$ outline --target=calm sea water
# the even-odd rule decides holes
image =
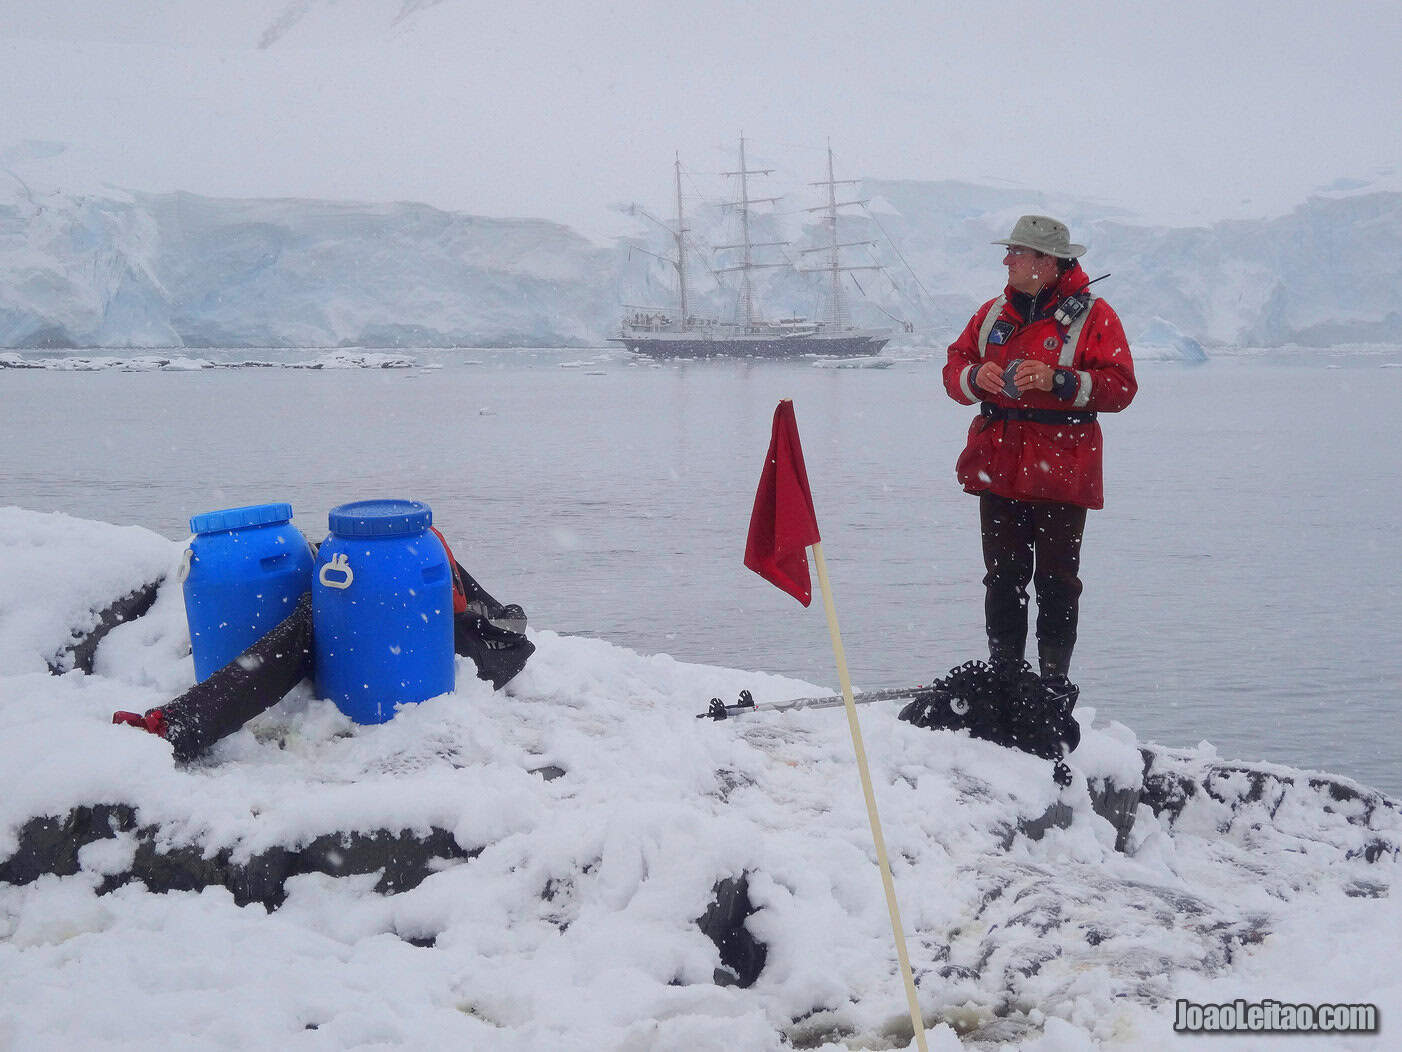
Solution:
[[[693,362],[655,365],[609,351],[413,351],[422,367],[402,370],[1,371],[3,502],[144,527],[182,539],[191,513],[285,499],[308,535],[324,537],[328,509],[348,500],[397,495],[428,501],[460,560],[501,600],[523,604],[533,625],[697,662],[772,671],[834,685],[837,681],[820,602],[805,610],[741,566],[746,528],[777,399],[794,398],[852,677],[859,690],[921,683],[983,650],[981,569],[974,499],[958,490],[951,469],[972,412],[946,399],[939,377],[942,356],[900,360],[885,369],[816,368],[810,363]],[[1107,509],[1091,513],[1084,550],[1081,638],[1073,668],[1085,704],[1164,745],[1216,744],[1221,754],[1338,772],[1402,796],[1402,593],[1398,523],[1402,516],[1402,350],[1228,356],[1197,366],[1143,361],[1140,396],[1126,413],[1105,418]],[[698,681],[696,712],[704,709],[708,690]]]

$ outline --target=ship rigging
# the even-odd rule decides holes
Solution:
[[[676,209],[675,225],[666,228],[674,243],[676,255],[669,257],[639,250],[664,260],[675,269],[677,281],[677,312],[647,308],[631,309],[613,340],[633,352],[659,358],[685,358],[722,356],[788,358],[810,355],[853,357],[878,355],[893,333],[888,329],[864,329],[850,326],[842,279],[846,272],[882,269],[878,266],[845,263],[841,250],[872,245],[869,241],[841,242],[838,230],[840,208],[867,202],[838,200],[837,187],[855,184],[858,180],[835,180],[831,146],[827,150],[827,179],[809,184],[826,189],[827,202],[804,211],[823,214],[828,243],[799,251],[802,256],[826,254],[826,263],[817,267],[797,267],[787,259],[773,261],[762,252],[787,246],[787,241],[756,241],[752,235],[752,213],[756,205],[775,203],[780,198],[751,196],[751,177],[773,174],[771,169],[748,168],[744,137],[740,138],[738,170],[723,174],[737,180],[738,199],[729,202],[739,217],[740,240],[733,244],[711,246],[716,253],[740,253],[736,262],[714,269],[713,274],[739,274],[737,319],[729,323],[695,314],[688,290],[688,230],[683,205],[681,160],[675,161]],[[753,274],[759,270],[779,268],[830,275],[826,318],[818,322],[798,315],[765,320],[759,310]]]

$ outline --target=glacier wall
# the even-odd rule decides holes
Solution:
[[[284,199],[217,199],[188,194],[34,192],[21,184],[0,197],[0,348],[596,346],[613,333],[624,305],[671,307],[675,268],[650,253],[666,253],[665,236],[638,227],[612,245],[600,245],[548,219],[490,219],[411,203],[363,203]],[[867,181],[860,194],[870,204],[843,223],[842,238],[876,244],[849,262],[881,264],[885,271],[855,273],[866,297],[849,296],[852,322],[884,326],[899,318],[915,327],[901,342],[944,346],[1003,278],[992,239],[1004,236],[1018,214],[1034,210],[1064,217],[1090,249],[1084,262],[1090,274],[1112,273],[1100,287],[1120,311],[1132,340],[1164,332],[1207,347],[1396,343],[1402,311],[1394,291],[1402,277],[1402,194],[1389,192],[1313,197],[1285,216],[1188,228],[1147,226],[1091,202],[962,182]],[[825,275],[760,271],[755,291],[769,313],[823,317],[827,309]],[[802,247],[823,243],[822,222],[794,208],[756,219],[755,239],[791,241],[787,255],[802,266],[818,266]],[[736,292],[720,263],[692,271],[693,312],[734,317]],[[701,208],[688,221],[699,244],[724,242],[725,213]]]
[[[595,341],[611,312],[603,307],[615,252],[600,249],[562,225],[542,220],[502,220],[450,213],[419,204],[367,204],[297,200],[219,200],[188,194],[135,194],[107,197],[52,195],[0,207],[0,345],[13,348],[131,347],[347,347],[568,345]]]

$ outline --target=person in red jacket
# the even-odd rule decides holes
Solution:
[[[1071,243],[1066,225],[1048,216],[1021,216],[1009,237],[993,243],[1006,246],[1007,287],[1002,295],[982,305],[950,348],[943,376],[948,395],[963,405],[980,404],[955,470],[964,490],[979,496],[986,593],[985,614],[991,663],[1020,662],[1024,658],[1028,625],[1028,583],[1035,583],[1038,607],[1036,634],[1041,677],[1066,679],[1077,635],[1080,551],[1087,510],[1103,508],[1102,433],[1096,414],[1126,409],[1137,391],[1131,354],[1120,320],[1109,304],[1095,295],[1078,261],[1086,247]]]

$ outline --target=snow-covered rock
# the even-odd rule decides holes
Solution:
[[[151,1013],[72,1011],[73,1004],[158,1004],[160,1039],[174,1045],[286,1046],[307,1036],[339,1046],[376,1043],[503,1048],[906,1047],[911,1039],[888,917],[845,719],[827,709],[698,722],[705,699],[751,689],[759,702],[820,692],[814,684],[632,652],[601,641],[533,630],[538,653],[502,694],[460,669],[456,692],[406,708],[384,726],[356,726],[303,686],[196,763],[177,767],[165,741],[109,721],[113,709],[143,710],[171,699],[194,679],[178,583],[168,576],[149,614],[112,629],[98,648],[93,674],[51,675],[41,659],[86,609],[178,560],[179,544],[119,527],[7,508],[0,520],[0,652],[9,656],[0,673],[0,868],[0,983],[8,993],[2,1039],[14,1045],[150,1047]],[[1375,965],[1402,947],[1402,928],[1391,906],[1402,819],[1396,804],[1344,780],[1266,765],[1222,763],[1209,747],[1164,751],[1084,708],[1073,785],[1058,790],[1046,761],[949,732],[920,730],[875,704],[860,714],[930,1047],[956,1049],[957,1039],[1052,1048],[1173,1048],[1172,999],[1229,1000],[1242,990],[1297,994],[1301,960],[1323,962],[1313,1000],[1380,1002],[1384,1015],[1402,1009],[1402,985],[1379,978]],[[740,921],[765,954],[751,986],[719,985],[725,958],[701,924],[743,880]],[[1096,784],[1142,784],[1144,797],[1124,853],[1090,799]],[[1035,839],[1019,830],[1057,805],[1070,820]],[[106,568],[100,580],[71,569],[89,562]],[[45,871],[25,847],[49,845]]]
[[[172,542],[140,527],[117,527],[56,513],[44,515],[12,507],[0,507],[0,677],[48,670],[52,666],[72,668],[71,658],[65,663],[65,651],[98,628],[103,610],[119,599],[163,579],[178,566],[179,550]]]

